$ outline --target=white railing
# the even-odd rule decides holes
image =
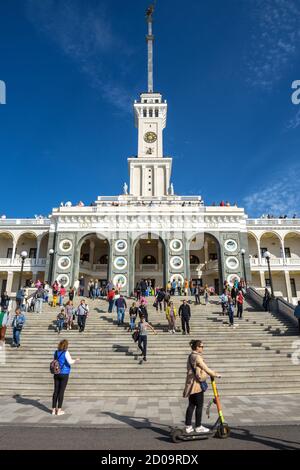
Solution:
[[[22,262],[22,258],[15,258],[14,260],[10,258],[0,258],[0,266],[3,267],[21,267]],[[24,267],[45,267],[47,259],[45,258],[33,259],[35,258],[27,258],[24,263]]]
[[[300,258],[285,258],[287,259],[281,258],[270,258],[270,266],[286,266],[291,265],[300,267]],[[262,257],[261,261],[257,258],[250,258],[250,265],[254,267],[261,266],[266,267],[267,265],[267,260],[263,258]]]
[[[140,265],[139,266],[139,271],[145,272],[149,272],[158,271],[159,267],[159,265],[157,264],[142,264]]]
[[[295,226],[300,226],[300,219],[298,218],[292,219],[294,218],[286,218],[288,219],[280,218],[269,219],[267,218],[260,218],[258,219],[247,219],[247,226],[259,225],[260,227],[261,225],[268,226],[280,225]]]
[[[17,225],[26,226],[39,225],[50,226],[51,222],[50,219],[46,218],[38,218],[18,219],[8,219],[10,218],[4,219],[0,218],[0,227],[3,226],[13,226]]]

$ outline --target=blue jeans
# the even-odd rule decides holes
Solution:
[[[63,330],[64,322],[64,320],[57,320],[57,330],[59,331]]]
[[[138,342],[138,346],[142,353],[144,357],[146,357],[147,351],[147,337],[146,335],[144,336],[140,336]]]
[[[112,313],[114,305],[114,300],[109,300],[109,306],[108,313]]]
[[[59,301],[59,305],[62,306],[63,306],[64,296],[61,296],[60,294]]]
[[[130,319],[130,329],[132,330],[136,329],[135,328],[136,317],[135,316],[131,316]]]
[[[20,345],[20,337],[21,331],[16,329],[17,328],[13,328],[13,340],[14,344],[19,345]]]
[[[118,308],[118,323],[122,323],[124,322],[125,312],[125,308]]]
[[[230,309],[229,310],[228,314],[229,316],[229,321],[232,326],[234,323],[234,311]]]

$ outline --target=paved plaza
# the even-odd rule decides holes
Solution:
[[[0,425],[48,426],[58,426],[111,428],[130,427],[137,428],[158,426],[177,426],[183,424],[187,402],[185,399],[169,398],[119,398],[100,400],[86,398],[81,400],[65,399],[65,415],[59,417],[50,415],[50,401],[26,398],[16,396],[12,398],[1,397],[0,402]],[[225,419],[232,426],[251,425],[284,425],[300,423],[300,393],[299,395],[261,396],[228,397],[221,399]],[[205,413],[203,422],[209,425],[213,424],[217,417],[214,404],[211,409],[211,416],[209,421]],[[209,400],[206,395],[204,411]]]

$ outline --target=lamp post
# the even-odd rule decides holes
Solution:
[[[55,252],[54,249],[50,249],[49,251],[50,261],[49,278],[48,283],[49,281],[50,287],[52,284],[53,268],[54,256]]]
[[[273,284],[271,271],[270,266],[270,257],[271,255],[269,251],[266,251],[263,255],[267,262],[268,267],[269,275],[271,290],[271,297],[273,298],[275,297],[274,294]]]
[[[19,282],[18,290],[22,289],[21,288],[22,283],[22,279],[24,267],[25,259],[26,259],[28,255],[27,251],[22,251],[21,256],[22,261],[21,264],[21,268]]]
[[[245,259],[245,255],[246,251],[245,249],[241,249],[242,260],[243,264],[243,271],[245,284],[246,290],[247,288],[247,278],[246,274]]]

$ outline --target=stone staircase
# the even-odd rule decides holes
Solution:
[[[21,348],[15,349],[6,344],[6,357],[5,364],[0,364],[0,396],[11,396],[15,394],[37,398],[51,397],[53,380],[49,370],[49,365],[59,340],[65,338],[69,340],[69,349],[73,358],[80,357],[81,361],[73,366],[66,396],[75,398],[88,397],[101,398],[139,396],[156,397],[181,397],[185,381],[186,364],[190,339],[201,339],[204,343],[204,357],[208,365],[222,374],[222,379],[218,381],[221,396],[281,394],[289,394],[300,393],[300,367],[292,364],[293,342],[299,338],[297,329],[292,325],[286,324],[274,314],[256,311],[248,304],[242,320],[235,320],[238,325],[234,330],[227,326],[227,318],[220,315],[220,307],[217,302],[217,298],[212,298],[209,305],[192,306],[191,335],[186,337],[180,333],[170,334],[167,330],[167,323],[164,313],[156,312],[152,306],[154,299],[149,299],[148,309],[150,321],[159,333],[156,337],[150,333],[148,341],[148,363],[141,363],[138,349],[127,329],[116,325],[116,313],[108,314],[106,300],[89,301],[90,313],[85,332],[80,334],[77,330],[62,332],[59,336],[54,330],[54,321],[59,310],[44,306],[43,314],[27,313],[27,322],[22,334]],[[174,296],[176,307],[180,305],[181,299]],[[7,335],[7,343],[11,338],[11,329]]]

